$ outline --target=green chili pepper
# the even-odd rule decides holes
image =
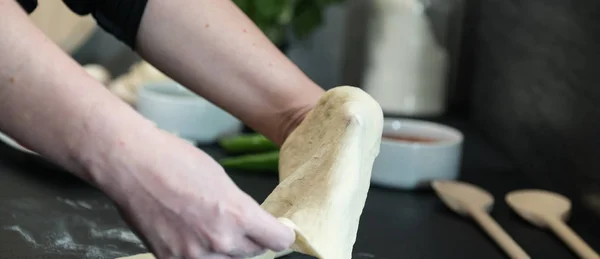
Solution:
[[[224,138],[219,140],[219,144],[226,152],[233,153],[254,153],[278,150],[280,148],[264,136],[260,134],[252,134],[247,134]]]
[[[278,150],[264,153],[244,155],[235,157],[231,157],[220,159],[219,162],[224,168],[229,169],[235,169],[252,171],[269,172],[275,172],[278,170],[279,152]]]

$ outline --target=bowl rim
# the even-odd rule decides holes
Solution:
[[[424,142],[414,142],[396,141],[387,139],[382,137],[381,142],[392,146],[403,148],[434,148],[447,147],[454,146],[462,144],[464,140],[464,136],[462,132],[455,128],[447,125],[435,122],[423,120],[416,119],[396,118],[384,118],[384,123],[382,135],[385,135],[386,129],[390,127],[389,124],[396,122],[403,122],[421,126],[426,127],[435,128],[451,135],[453,135],[452,139],[443,140],[439,141],[423,143]]]
[[[207,101],[207,100],[173,80],[161,80],[163,81],[158,81],[147,83],[142,84],[138,90],[138,99],[145,99],[151,101],[170,102],[174,102],[181,103],[182,101],[191,102],[203,101]],[[187,93],[184,95],[169,94],[159,91],[163,89],[173,89],[181,91]]]

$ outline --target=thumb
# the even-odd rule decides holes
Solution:
[[[257,212],[257,214],[251,222],[249,222],[247,233],[250,239],[251,239],[257,244],[267,249],[278,252],[288,249],[294,242],[296,237],[293,228],[281,222],[261,208]]]

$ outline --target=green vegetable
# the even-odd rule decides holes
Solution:
[[[278,150],[280,148],[264,136],[260,134],[246,134],[225,138],[219,140],[219,144],[226,152],[233,153],[256,153],[261,152]]]
[[[230,157],[219,160],[219,162],[224,168],[229,169],[233,169],[246,170],[256,172],[276,172],[278,169],[279,151],[273,151],[269,152],[257,154],[245,155],[235,157]]]
[[[329,5],[342,2],[345,0],[233,0],[247,16],[257,24],[257,25],[269,38],[273,42],[277,45],[283,42],[285,35],[285,29],[290,26],[295,34],[301,39],[305,38],[311,34],[322,22],[322,14],[324,9]]]

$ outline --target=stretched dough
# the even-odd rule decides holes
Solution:
[[[359,223],[369,189],[372,165],[379,152],[383,123],[383,114],[378,103],[365,92],[355,87],[341,86],[328,91],[298,127],[288,138],[280,150],[280,183],[261,206],[276,217],[287,219],[295,224],[297,239],[292,247],[294,251],[325,259],[350,259],[355,241]],[[298,238],[299,231],[303,238]]]
[[[296,240],[291,249],[298,252],[314,256],[321,259],[351,259],[361,214],[367,197],[373,163],[379,152],[383,123],[383,114],[378,103],[366,93],[358,88],[347,86],[341,86],[328,90],[305,119],[287,139],[281,148],[279,167],[280,183],[260,206],[294,230],[296,234]],[[276,257],[275,253],[270,251],[252,259],[272,259]],[[127,259],[155,259],[148,254],[138,257],[130,257]]]

